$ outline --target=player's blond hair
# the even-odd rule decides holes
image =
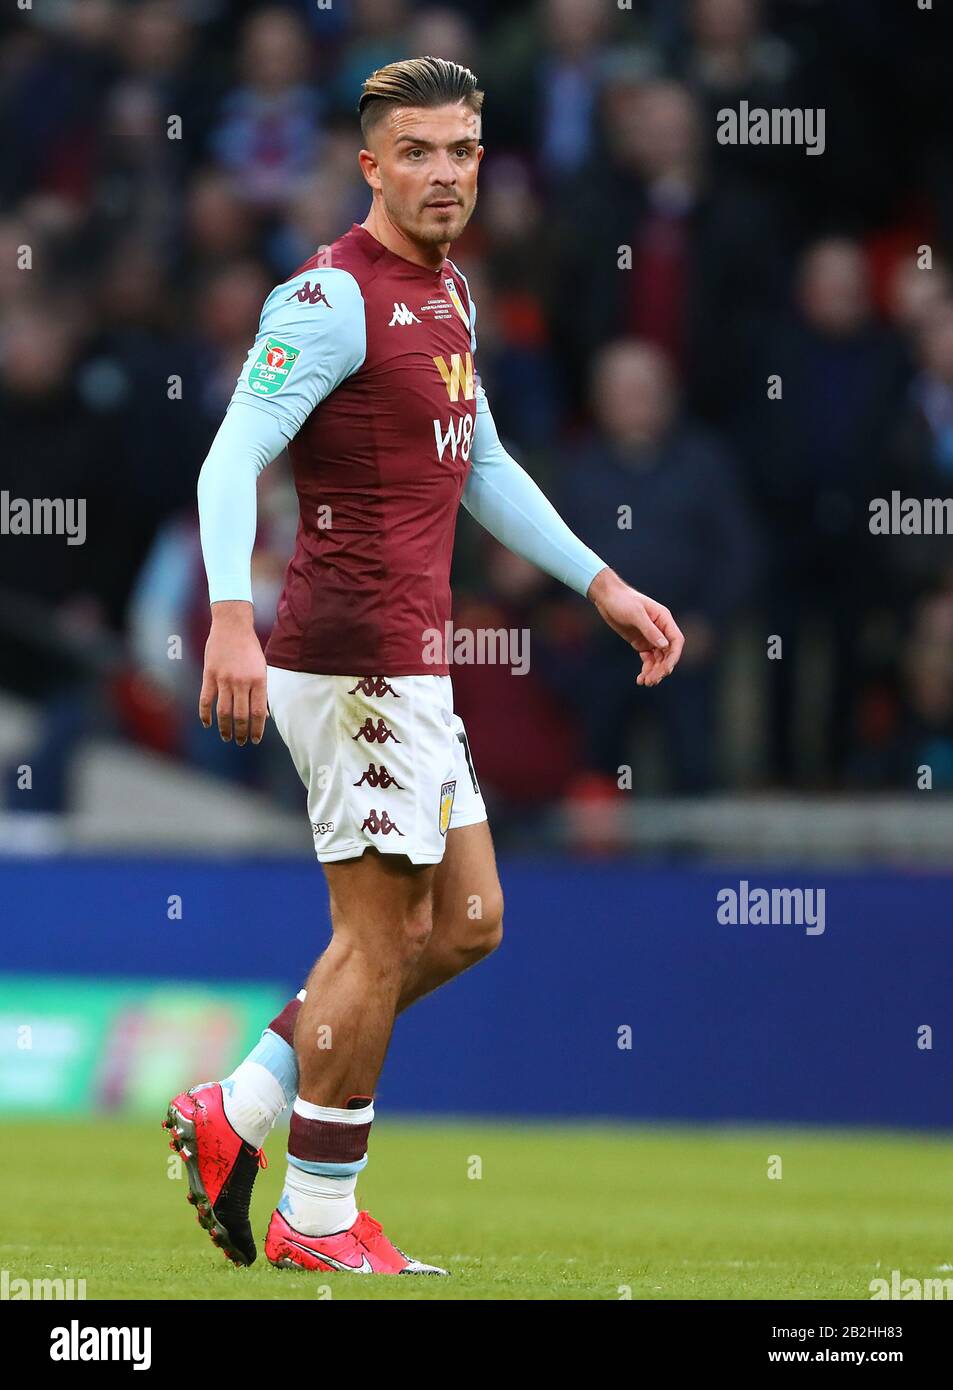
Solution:
[[[464,102],[476,113],[481,113],[484,96],[472,71],[458,63],[431,56],[424,56],[393,62],[375,71],[365,80],[359,104],[362,131],[365,138],[372,127],[393,107],[430,107]]]

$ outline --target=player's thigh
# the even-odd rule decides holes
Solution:
[[[436,865],[414,864],[405,855],[380,853],[369,847],[359,858],[321,864],[328,887],[333,931],[338,938],[345,937],[372,951],[395,944],[402,938],[409,944],[425,944],[430,935],[433,918],[433,888]]]
[[[433,939],[435,944],[451,940],[458,945],[465,945],[469,939],[499,935],[503,913],[503,895],[498,875],[494,847],[488,821],[448,829],[444,857],[436,868],[433,885]]]

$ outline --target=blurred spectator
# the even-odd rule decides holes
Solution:
[[[322,246],[330,246],[356,220],[364,221],[369,197],[366,186],[361,179],[359,189],[353,176],[345,177],[325,161],[321,170],[300,186],[289,206],[287,216],[268,241],[268,253],[276,280],[289,276]]]
[[[528,286],[506,289],[476,261],[467,262],[467,282],[477,310],[478,365],[480,378],[488,394],[499,433],[518,445],[523,454],[544,450],[556,442],[559,417],[558,380],[542,308]]]
[[[903,674],[906,697],[906,706],[898,742],[898,756],[894,779],[896,784],[906,788],[916,786],[920,768],[929,767],[934,790],[953,792],[953,589],[948,584],[945,590],[920,605],[914,612],[913,626],[903,652]]]
[[[192,178],[186,198],[179,253],[181,271],[197,285],[211,272],[219,268],[224,261],[232,261],[254,253],[258,239],[258,229],[254,212],[238,193],[235,180],[214,167],[205,167]]]
[[[83,543],[69,546],[62,535],[35,534],[5,537],[0,549],[0,585],[7,593],[45,604],[50,615],[67,604],[80,601],[100,626],[120,627],[128,592],[140,557],[128,535],[137,518],[129,516],[125,463],[116,413],[86,401],[77,389],[75,373],[80,317],[79,306],[38,299],[32,305],[13,308],[0,323],[0,400],[4,432],[4,489],[13,498],[85,499],[86,528]],[[2,683],[18,690],[44,684],[56,674],[46,661],[21,663],[7,642],[0,644]]]
[[[946,588],[920,601],[912,611],[899,653],[899,710],[878,721],[887,732],[857,753],[852,770],[854,780],[867,787],[898,787],[905,791],[922,790],[924,770],[929,770],[929,789],[938,792],[953,792],[953,590],[948,579]]]
[[[475,595],[460,594],[454,602],[453,633],[488,633],[505,633],[509,662],[457,663],[451,667],[455,706],[465,723],[483,793],[501,832],[525,830],[553,801],[568,791],[583,767],[582,740],[562,690],[565,665],[584,661],[583,633],[570,616],[568,622],[551,600],[553,585],[547,576],[485,535],[481,539],[481,581]],[[505,721],[499,718],[501,708],[508,712]]]
[[[903,407],[886,444],[882,471],[871,493],[889,500],[894,490],[904,499],[953,498],[953,301],[945,299],[926,313],[918,338],[919,369],[911,383]],[[888,592],[902,611],[908,602],[953,576],[953,540],[950,535],[907,534],[878,537],[874,540]]]
[[[953,282],[948,265],[941,260],[935,260],[931,268],[921,268],[913,257],[908,257],[897,262],[889,282],[887,306],[891,321],[904,333],[913,337],[924,327],[936,308],[951,297]]]
[[[802,671],[803,643],[809,630],[826,634],[833,687],[830,724],[824,732],[825,764],[840,770],[849,756],[857,691],[864,677],[860,655],[864,610],[870,604],[868,505],[885,434],[902,390],[903,362],[899,340],[873,320],[867,273],[862,249],[850,240],[828,239],[811,245],[800,262],[793,314],[776,321],[766,334],[758,354],[757,401],[750,413],[746,450],[752,487],[771,545],[772,562],[763,606],[767,632],[784,637],[784,658],[770,662],[774,773],[785,781],[797,779],[796,696]]]
[[[5,42],[3,60],[4,79],[0,89],[0,117],[5,135],[4,157],[0,164],[0,188],[4,202],[43,190],[84,206],[92,197],[103,102],[116,71],[111,50],[112,24],[118,9],[113,0],[88,0],[61,10],[55,30],[45,35],[34,27],[19,29]]]
[[[611,11],[598,0],[543,0],[531,23],[524,12],[516,15],[502,56],[488,53],[489,70],[495,77],[487,120],[494,139],[512,150],[530,148],[543,176],[555,187],[559,181],[582,171],[597,149],[599,97],[603,80]]]
[[[216,428],[223,417],[249,349],[255,339],[262,302],[273,287],[269,278],[257,262],[246,260],[227,265],[208,277],[200,289],[196,309],[198,369],[194,378],[193,389],[197,389],[201,406],[209,422]]]
[[[447,7],[428,7],[420,10],[410,18],[408,38],[405,48],[406,54],[436,55],[476,70],[479,64],[476,43],[469,18],[465,14]]]
[[[35,284],[34,272],[42,267],[43,257],[35,236],[28,222],[20,217],[8,216],[0,219],[0,312],[7,310],[17,301],[28,299]],[[28,258],[27,265],[23,264],[25,254]]]
[[[565,512],[583,538],[616,571],[639,590],[662,600],[676,615],[687,641],[677,677],[668,684],[665,700],[654,701],[634,682],[640,668],[637,656],[601,622],[594,627],[589,661],[576,694],[577,714],[587,734],[591,764],[613,775],[621,762],[633,721],[657,712],[665,742],[665,761],[673,790],[708,790],[715,776],[717,659],[723,636],[751,591],[754,560],[752,525],[741,496],[732,461],[713,437],[695,427],[681,412],[672,368],[659,349],[645,342],[621,341],[608,346],[597,356],[592,373],[594,432],[565,458],[561,495]]]
[[[170,155],[181,166],[191,162],[199,153],[212,113],[212,104],[219,93],[214,73],[198,61],[194,31],[187,18],[187,10],[176,0],[137,0],[136,5],[125,7],[121,20],[114,28],[123,71],[119,85],[126,93],[126,100],[156,112]]]
[[[755,318],[774,304],[784,280],[771,210],[741,191],[713,181],[704,166],[697,106],[685,88],[673,82],[652,81],[615,94],[615,124],[607,133],[612,154],[609,163],[581,186],[564,211],[570,255],[556,283],[552,306],[556,334],[578,348],[572,360],[578,384],[588,354],[615,335],[625,333],[653,342],[670,357],[683,381],[691,409],[714,421],[728,419],[743,386],[739,371],[748,351]]]
[[[779,144],[720,144],[716,139],[719,111],[728,108],[738,110],[743,99],[753,108],[788,108],[805,106],[804,93],[796,91],[797,54],[787,43],[764,30],[760,0],[691,0],[688,9],[691,44],[686,48],[681,74],[701,103],[704,136],[718,179],[746,180],[764,194],[766,181],[775,197],[786,179],[794,182],[808,161],[801,147]]]
[[[291,9],[269,8],[253,14],[243,29],[239,61],[243,83],[226,96],[211,142],[211,153],[236,178],[243,197],[264,210],[277,211],[292,197],[298,181],[311,170],[320,148],[321,103],[314,83],[309,80],[311,38],[302,18]]]
[[[287,761],[280,740],[272,733],[260,757],[221,740],[216,730],[205,730],[196,717],[208,628],[208,597],[197,519],[192,509],[170,520],[161,530],[146,557],[130,605],[130,648],[138,679],[136,706],[142,740],[163,751],[175,751],[206,771],[249,786],[280,790],[287,801],[299,796],[300,786],[295,775],[287,776]],[[273,623],[289,555],[293,551],[297,520],[297,501],[284,454],[263,471],[259,483],[258,528],[251,566],[255,629],[264,645]]]
[[[141,554],[164,518],[193,500],[197,455],[207,445],[208,435],[199,400],[200,360],[193,337],[180,326],[171,287],[149,244],[133,238],[117,243],[102,272],[97,300],[89,305],[84,358],[77,370],[77,386],[86,401],[99,410],[113,413],[127,460],[125,485],[132,509],[126,525],[136,528]]]
[[[140,84],[121,82],[112,89],[106,101],[99,158],[101,166],[92,208],[95,238],[101,245],[116,237],[137,235],[152,242],[154,258],[167,263],[171,253],[181,170],[178,154],[182,145],[168,139],[164,112],[155,92]]]
[[[796,63],[796,56],[789,45],[763,30],[762,7],[758,0],[689,0],[688,15],[691,46],[686,50],[685,71],[705,96],[721,105],[730,104],[744,97],[752,98],[752,103],[769,107],[783,104],[784,86]]]
[[[101,717],[100,678],[118,661],[120,646],[113,636],[123,622],[126,599],[142,552],[136,549],[138,520],[125,491],[125,459],[114,416],[87,404],[76,389],[74,372],[80,315],[77,306],[40,299],[8,311],[0,325],[0,414],[4,432],[3,505],[27,502],[35,526],[32,499],[43,498],[60,507],[69,532],[30,529],[29,534],[4,534],[0,549],[0,687],[38,701],[39,737],[28,753],[32,775],[31,812],[60,812],[66,809],[69,770],[74,753]],[[8,768],[2,782],[7,803],[15,798],[13,775]]]
[[[411,11],[405,0],[351,0],[352,25],[349,42],[339,58],[331,90],[337,113],[353,117],[358,104],[364,79],[372,72],[388,63],[409,56],[406,33]]]

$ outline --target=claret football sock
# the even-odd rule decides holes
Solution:
[[[303,987],[297,994],[268,1025],[269,1030],[285,1040],[288,1045],[293,1049],[294,1043],[294,1031],[300,1009],[306,997],[306,991]]]
[[[369,1097],[350,1097],[346,1108],[324,1107],[296,1098],[292,1111],[286,1182],[277,1209],[295,1231],[312,1236],[324,1236],[349,1229],[358,1216],[355,1194],[358,1173],[367,1163],[367,1142],[374,1115],[373,1100]]]
[[[293,1045],[294,1022],[304,996],[303,989],[264,1031],[259,1042],[233,1072],[221,1082],[225,1115],[237,1134],[256,1149],[261,1148],[269,1131],[296,1095],[298,1083],[298,1067]]]

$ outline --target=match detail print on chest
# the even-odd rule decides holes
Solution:
[[[381,305],[375,317],[386,326],[377,338],[384,360],[404,359],[409,367],[427,372],[441,400],[444,392],[451,406],[475,400],[475,371],[471,346],[470,318],[460,293],[451,277],[446,277],[437,285],[421,286],[412,282],[393,281],[381,295]]]

